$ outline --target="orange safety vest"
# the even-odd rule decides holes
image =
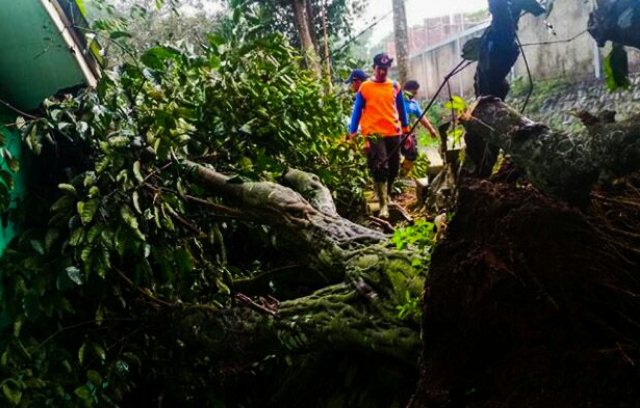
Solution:
[[[402,129],[398,111],[396,105],[396,99],[400,90],[398,84],[389,80],[382,83],[369,80],[362,83],[359,92],[362,96],[365,102],[360,121],[360,126],[362,135],[372,135],[377,134],[384,137],[395,136],[402,134]]]

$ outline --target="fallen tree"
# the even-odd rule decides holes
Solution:
[[[283,177],[300,192],[311,197],[313,205],[292,189],[270,182],[229,183],[229,178],[195,163],[188,163],[195,175],[211,193],[228,199],[242,214],[252,221],[273,226],[280,237],[285,237],[283,248],[313,273],[326,277],[328,286],[304,297],[268,305],[260,305],[247,298],[240,298],[239,306],[228,310],[180,308],[175,319],[182,341],[199,343],[204,353],[226,359],[254,359],[282,351],[310,351],[333,350],[373,351],[398,358],[411,365],[415,364],[419,349],[418,322],[399,318],[397,309],[405,303],[408,296],[415,298],[420,297],[424,283],[425,259],[415,263],[411,254],[388,246],[388,236],[342,218],[335,212],[331,197],[315,175],[291,169]]]
[[[531,121],[497,98],[488,97],[480,100],[471,113],[464,121],[465,128],[470,133],[481,138],[491,145],[498,146],[511,157],[514,163],[526,172],[529,181],[541,190],[573,202],[584,202],[592,189],[596,182],[606,182],[633,172],[640,166],[640,133],[638,129],[640,117],[635,116],[620,122],[614,122],[610,112],[606,112],[601,119],[585,113],[581,114],[588,131],[580,134],[568,134]]]
[[[587,129],[582,134],[568,134],[531,121],[502,101],[509,91],[506,76],[518,53],[516,32],[519,13],[510,14],[517,1],[495,0],[489,2],[493,17],[492,26],[481,40],[481,47],[512,52],[481,53],[476,80],[477,106],[462,118],[466,130],[467,156],[473,163],[471,174],[485,178],[461,177],[455,215],[447,230],[447,237],[434,250],[424,302],[425,341],[420,367],[420,382],[410,407],[482,407],[505,406],[547,407],[551,406],[600,407],[635,405],[640,398],[636,384],[640,381],[639,300],[640,237],[637,233],[640,205],[638,172],[638,116],[616,123],[612,112],[578,114]],[[590,20],[590,31],[602,46],[607,39],[634,46],[631,24],[637,28],[637,4],[623,1],[602,1]],[[496,175],[491,176],[499,148],[510,157]]]
[[[318,389],[317,406],[326,406],[333,399],[353,400],[355,405],[384,407],[406,403],[415,382],[420,344],[420,300],[435,234],[427,222],[392,236],[341,217],[337,208],[356,207],[365,168],[353,150],[337,143],[344,102],[337,93],[325,92],[312,74],[300,67],[294,51],[279,35],[263,37],[246,27],[242,36],[211,35],[211,46],[199,57],[168,47],[156,47],[105,78],[99,89],[44,102],[39,119],[19,123],[25,142],[34,156],[30,195],[25,206],[24,232],[0,261],[2,328],[8,328],[0,339],[0,372],[6,379],[4,396],[15,405],[112,405],[205,406],[217,399],[233,406],[268,399],[276,406],[295,402],[286,395],[308,388],[299,371],[313,373],[310,361],[334,371],[325,381],[336,390],[333,396]],[[354,370],[381,373],[376,384],[364,375],[354,384]],[[269,391],[281,383],[292,384],[277,397]],[[395,374],[398,386],[389,387],[382,373]],[[228,396],[229,382],[238,383],[238,392]],[[276,375],[268,371],[275,360],[279,365]],[[257,107],[250,112],[236,108],[244,105]]]

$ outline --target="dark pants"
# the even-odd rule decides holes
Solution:
[[[398,146],[400,141],[400,136],[382,137],[378,137],[371,136],[369,139],[369,147],[367,153],[367,162],[369,170],[375,182],[380,183],[387,182],[389,190],[399,172],[400,156],[400,150]]]

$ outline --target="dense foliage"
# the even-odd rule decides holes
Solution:
[[[174,372],[167,372],[167,361],[180,361],[181,344],[168,344],[158,337],[167,332],[166,321],[150,321],[147,315],[168,304],[202,304],[221,309],[230,303],[230,281],[272,267],[268,249],[277,237],[266,227],[253,227],[249,233],[246,224],[194,183],[186,164],[194,160],[241,179],[276,180],[289,165],[315,172],[340,198],[360,197],[364,170],[358,153],[351,147],[341,145],[345,100],[323,90],[312,74],[300,68],[300,57],[282,35],[259,36],[259,21],[247,9],[233,13],[228,31],[210,35],[202,52],[196,53],[159,45],[104,76],[97,90],[44,102],[44,118],[20,124],[26,143],[35,154],[32,162],[43,170],[34,181],[41,183],[24,205],[26,230],[0,261],[1,288],[0,345],[1,405],[51,407],[76,406],[116,406],[139,383],[174,384],[187,405],[205,386],[207,372],[198,372],[200,362],[189,362],[191,368],[182,372],[180,364],[170,363]],[[226,248],[229,238],[265,250],[246,254],[242,247]],[[171,387],[161,392],[171,394]]]
[[[332,39],[348,37],[353,34],[352,29],[353,22],[363,11],[367,1],[361,0],[309,0],[307,3],[312,40],[318,50],[322,50],[325,19],[328,36]],[[285,33],[295,45],[299,45],[300,41],[298,30],[295,26],[292,6],[293,0],[254,0],[256,4],[262,6],[270,21],[269,29],[279,32]]]

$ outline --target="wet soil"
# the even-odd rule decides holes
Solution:
[[[594,192],[592,204],[585,208],[577,208],[540,193],[509,172],[493,181],[468,178],[460,188],[458,207],[444,239],[434,251],[424,305],[424,346],[419,386],[410,407],[640,407],[640,236],[637,228],[640,223],[640,190],[631,183]]]

